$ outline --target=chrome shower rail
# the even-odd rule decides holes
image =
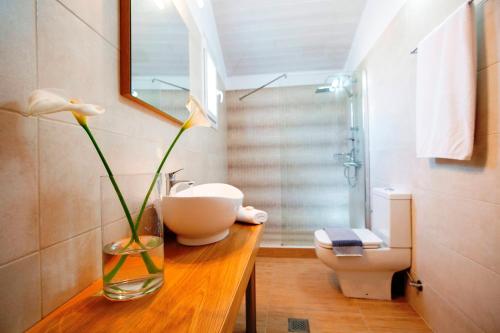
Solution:
[[[189,89],[175,84],[173,83],[162,80],[161,79],[153,78],[152,81],[153,83],[157,81],[170,86],[186,91],[190,91]]]
[[[283,74],[279,76],[263,85],[242,96],[238,99],[241,101],[245,98],[266,87],[272,83],[282,78],[287,78],[287,74]]]

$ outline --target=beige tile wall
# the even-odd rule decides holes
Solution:
[[[20,332],[32,325],[100,276],[100,248],[101,244],[99,194],[99,177],[105,173],[88,139],[69,114],[60,114],[40,119],[26,118],[15,112],[25,110],[27,97],[33,89],[53,87],[64,89],[86,101],[102,105],[107,109],[105,114],[89,121],[94,133],[116,174],[152,173],[177,130],[176,126],[119,96],[118,0],[27,0],[19,1],[1,0],[0,5],[0,160],[0,276],[0,332]],[[225,104],[221,106],[219,129],[192,129],[181,139],[164,170],[185,167],[185,172],[179,176],[199,182],[227,181]],[[199,36],[193,35],[191,40],[193,64],[201,63]],[[193,92],[201,91],[200,87],[193,87]],[[202,82],[196,76],[192,82]],[[191,71],[199,72],[198,66]]]
[[[476,134],[473,159],[465,162],[442,160],[415,159],[415,98],[416,56],[408,54],[419,41],[465,0],[408,0],[361,65],[367,71],[370,121],[370,145],[372,185],[404,186],[413,192],[413,246],[412,271],[425,284],[422,294],[408,287],[408,300],[435,332],[500,332],[500,326],[500,178],[499,64],[500,52],[500,0],[475,0],[478,40],[478,90]]]

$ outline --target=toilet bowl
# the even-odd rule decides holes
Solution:
[[[348,297],[387,300],[391,300],[391,284],[394,273],[409,268],[411,264],[411,218],[410,205],[411,195],[391,188],[374,188],[372,193],[372,229],[353,229],[363,243],[363,256],[336,256],[333,251],[331,242],[325,230],[317,230],[314,235],[315,251],[318,258],[325,264],[335,271],[343,294]]]

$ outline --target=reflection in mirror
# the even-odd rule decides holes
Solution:
[[[172,0],[131,0],[131,91],[132,95],[181,121],[186,121],[188,114],[185,104],[189,95],[189,30],[174,5]]]

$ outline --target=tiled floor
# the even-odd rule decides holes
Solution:
[[[351,299],[344,297],[338,288],[334,273],[316,259],[299,259],[258,257],[256,266],[257,292],[257,324],[258,332],[275,333],[288,332],[288,318],[305,318],[309,320],[311,333],[323,332],[328,333],[343,332],[347,333],[368,332],[376,333],[383,332],[399,332],[403,333],[422,332],[430,332],[430,330],[414,310],[402,299],[390,301],[379,301],[355,299]],[[234,332],[239,333],[245,331],[245,322],[244,303],[242,305]]]

